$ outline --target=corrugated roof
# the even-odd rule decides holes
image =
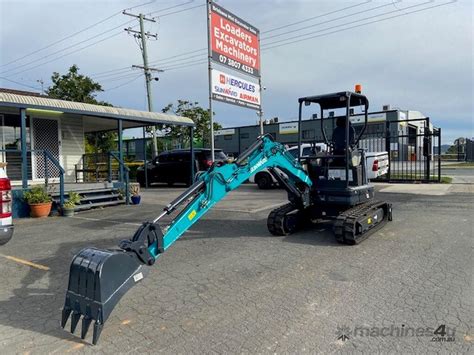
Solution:
[[[189,118],[173,115],[155,112],[149,112],[129,109],[74,102],[43,97],[21,95],[4,92],[0,92],[0,106],[6,106],[13,107],[52,110],[83,115],[95,116],[109,118],[121,119],[146,123],[157,124],[161,123],[190,126],[194,125],[193,121]]]

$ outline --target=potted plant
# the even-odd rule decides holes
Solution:
[[[136,205],[138,205],[139,204],[141,200],[140,191],[140,187],[139,183],[131,183],[130,186],[131,199],[133,204]]]
[[[62,211],[64,217],[70,217],[74,215],[75,206],[79,204],[81,200],[81,197],[77,192],[71,191],[68,193],[69,197],[68,200],[64,203]]]
[[[40,217],[44,217],[48,216],[51,210],[52,200],[46,190],[43,186],[33,186],[29,191],[25,191],[23,194],[24,199],[25,199],[30,207],[30,215],[35,218]]]

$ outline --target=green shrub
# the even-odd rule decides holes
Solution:
[[[24,199],[26,200],[29,205],[34,204],[47,203],[52,201],[51,197],[50,197],[45,188],[46,187],[40,186],[33,186],[29,191],[25,191],[23,194]]]
[[[69,209],[74,209],[75,205],[80,204],[81,198],[81,197],[77,192],[71,191],[67,194],[69,195],[69,199],[64,203],[64,208]]]

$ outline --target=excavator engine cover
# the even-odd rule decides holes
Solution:
[[[74,257],[70,267],[69,279],[64,308],[63,307],[61,325],[64,329],[70,314],[71,316],[71,330],[73,334],[82,315],[81,339],[85,339],[90,323],[94,322],[93,338],[92,343],[96,344],[103,326],[115,306],[126,292],[144,277],[147,268],[138,260],[135,254],[119,250],[104,250],[93,248],[85,248]]]

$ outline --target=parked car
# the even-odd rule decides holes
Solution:
[[[366,173],[369,180],[382,176],[388,173],[389,161],[388,153],[385,151],[383,152],[365,152],[366,164]],[[257,184],[260,189],[267,189],[278,185],[278,181],[266,169],[249,178],[249,181]],[[314,151],[311,144],[301,144],[301,156],[311,155],[327,151],[327,145],[323,143],[316,144]],[[297,146],[289,149],[287,151],[297,159],[298,150]]]
[[[278,181],[271,175],[267,169],[265,169],[260,172],[250,177],[249,180],[252,183],[256,183],[260,189],[268,189],[274,186],[278,185]],[[306,143],[301,145],[301,156],[307,156],[326,151],[327,149],[327,145],[323,143],[317,143],[313,149],[313,144]],[[298,155],[298,147],[292,147],[287,150],[296,159]]]
[[[0,163],[0,245],[4,245],[11,239],[13,235],[14,229],[12,218],[12,200],[11,185],[10,180],[7,176],[5,169],[6,165],[5,163]]]
[[[170,186],[176,183],[182,183],[189,185],[191,181],[191,155],[189,150],[178,149],[164,152],[160,154],[147,164],[148,173],[147,178],[149,184],[156,183],[166,183]],[[211,154],[211,149],[197,148],[194,151],[195,158],[194,169],[194,173],[201,171],[206,171],[212,165]],[[137,181],[141,186],[145,186],[145,168],[142,166],[137,169]],[[215,161],[220,161],[227,160],[227,157],[222,150],[215,149]]]
[[[389,156],[387,150],[382,152],[365,152],[366,161],[366,165],[367,177],[369,180],[375,179],[388,173],[389,167]]]

